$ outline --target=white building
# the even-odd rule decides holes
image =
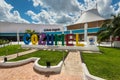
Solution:
[[[21,40],[22,38],[22,37],[24,34],[26,30],[36,30],[34,31],[38,33],[43,32],[52,32],[56,31],[54,32],[59,31],[63,31],[64,29],[65,28],[61,25],[55,24],[34,24],[20,23],[16,23],[4,22],[0,22],[0,40],[1,38],[6,39],[13,40],[17,40],[17,35],[21,36],[20,37]]]

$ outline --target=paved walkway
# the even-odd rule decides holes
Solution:
[[[16,54],[8,55],[7,58],[9,60],[17,57],[17,54],[19,56],[31,53],[37,51],[36,49],[31,49],[33,50],[23,51],[25,52],[20,52]],[[0,56],[0,61],[3,61],[4,60],[4,56]]]
[[[60,74],[40,74],[36,73],[33,69],[33,65],[34,65],[32,62],[28,64],[18,67],[10,68],[0,68],[0,80],[84,80],[83,77],[82,67],[81,63],[80,54],[79,52],[70,52],[65,60],[65,61]]]
[[[84,80],[84,77],[81,63],[80,53],[78,52],[69,52],[68,56],[67,57],[64,62],[64,66],[63,64],[61,72],[60,74],[55,76],[54,74],[53,77],[50,78],[50,80]]]
[[[66,59],[62,68],[61,73],[64,74],[72,76],[76,76],[78,79],[76,80],[83,80],[83,74],[82,65],[80,64],[82,64],[80,56],[80,52],[78,51],[76,52],[69,52],[69,53]]]

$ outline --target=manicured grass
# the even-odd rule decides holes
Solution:
[[[14,59],[10,60],[11,61],[16,61],[26,59],[32,57],[36,57],[40,58],[39,62],[37,62],[41,65],[46,66],[46,61],[49,61],[50,62],[52,66],[57,65],[63,58],[63,53],[65,57],[67,54],[67,52],[59,51],[49,51],[45,50],[47,51],[40,50],[29,54],[28,54],[21,56],[18,57]]]
[[[120,80],[120,49],[114,48],[110,48],[100,47],[100,52],[101,50],[102,54],[98,54],[96,53],[97,54],[83,53],[82,56],[83,60],[86,64],[90,73],[96,76],[98,76],[108,80]]]
[[[24,51],[27,49],[23,49],[22,50],[21,45],[7,45],[9,46],[1,47],[0,50],[0,56],[9,55],[13,54]]]

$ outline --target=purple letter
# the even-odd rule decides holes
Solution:
[[[44,40],[46,36],[46,34],[45,33],[41,33],[40,35],[39,33],[39,43],[37,44],[41,45],[45,45],[46,43],[46,41]]]

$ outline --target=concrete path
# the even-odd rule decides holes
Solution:
[[[83,72],[81,59],[80,52],[78,51],[76,52],[69,52],[69,53],[67,57],[64,62],[64,64],[62,68],[61,73],[64,74],[68,75],[75,76],[79,79],[76,80],[85,80],[83,79],[84,77]]]
[[[80,57],[80,53],[78,52],[69,52],[69,53],[66,59],[65,60],[65,61],[60,74],[43,74],[45,73],[41,74],[37,73],[33,70],[33,66],[34,64],[32,62],[28,64],[18,67],[10,68],[0,68],[0,80],[84,80],[84,77],[82,69],[81,61]]]
[[[31,53],[37,51],[36,49],[31,49],[33,50],[23,51],[25,52],[20,52],[15,54],[9,55],[7,57],[8,60],[15,58],[18,56],[19,56]],[[3,61],[4,60],[4,56],[0,56],[0,61]]]

